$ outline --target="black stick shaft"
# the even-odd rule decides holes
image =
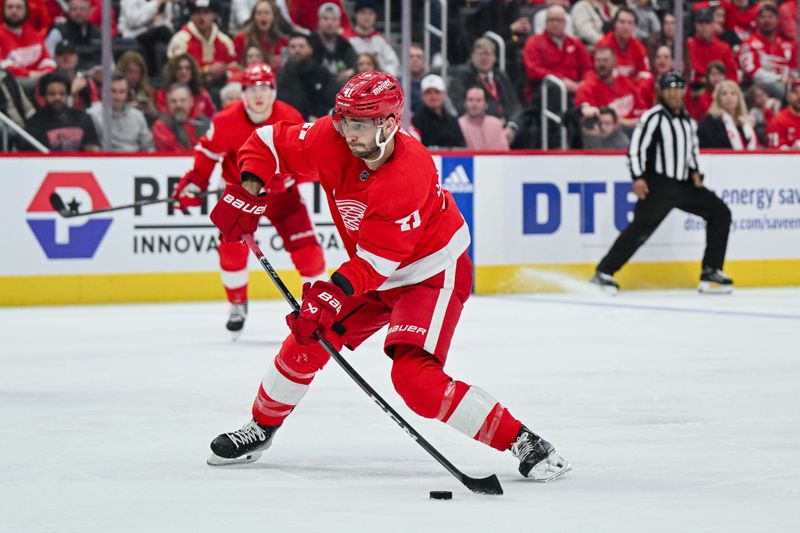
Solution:
[[[175,201],[172,197],[156,199],[141,200],[133,203],[94,210],[90,211],[74,213],[67,209],[60,195],[54,192],[50,197],[51,206],[64,218],[71,218],[81,216],[87,216],[102,213],[128,209],[150,205]],[[222,192],[222,189],[216,189],[214,190],[208,190],[197,194],[195,197],[202,198],[212,194],[218,194]]]
[[[503,491],[495,475],[480,479],[476,479],[465,475],[457,468],[423,437],[362,378],[358,373],[344,358],[326,338],[320,338],[319,342],[332,358],[337,362],[353,381],[415,441],[447,470],[470,490],[477,493],[501,495]],[[263,253],[252,235],[246,235],[244,239],[278,289],[294,311],[300,311],[300,305],[290,292]]]

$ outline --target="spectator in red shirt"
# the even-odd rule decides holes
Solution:
[[[0,28],[0,68],[4,68],[16,78],[27,92],[32,93],[37,82],[42,75],[54,69],[56,65],[50,56],[39,33],[26,23],[28,16],[28,5],[27,0],[3,0],[3,24]]]
[[[154,122],[152,130],[154,143],[157,151],[162,152],[189,152],[193,150],[202,135],[208,130],[210,123],[209,118],[202,116],[191,118],[190,114],[193,106],[193,100],[190,88],[186,85],[181,83],[175,83],[167,90],[167,97],[168,113],[162,115]]]
[[[778,113],[769,123],[767,129],[767,137],[769,146],[783,150],[800,150],[800,79],[796,78],[790,84],[790,89],[786,96],[788,106]]]
[[[566,11],[561,5],[552,5],[548,8],[544,32],[530,37],[526,41],[523,52],[523,59],[528,78],[531,82],[538,83],[548,74],[558,77],[565,85],[569,93],[575,93],[578,88],[578,84],[591,70],[591,61],[584,45],[579,39],[567,35],[565,31],[566,21]]]
[[[28,0],[28,16],[26,23],[34,29],[44,38],[52,25],[52,20],[45,4],[45,0]]]
[[[782,37],[788,40],[793,41],[797,40],[798,18],[798,7],[797,0],[788,0],[780,5],[778,9],[779,25],[779,32]]]
[[[766,135],[766,130],[767,126],[775,115],[780,112],[781,105],[779,100],[771,97],[768,94],[764,89],[756,84],[752,86],[747,92],[747,102],[749,109],[749,113],[753,121],[755,131],[762,146],[768,146]]]
[[[764,87],[771,96],[778,98],[782,98],[786,91],[786,85],[789,78],[789,71],[797,69],[797,42],[786,40],[777,34],[778,14],[777,8],[772,4],[762,4],[759,9],[757,21],[758,29],[753,35],[742,43],[739,53],[739,60],[747,81],[752,81]]]
[[[726,10],[725,26],[727,29],[732,30],[741,41],[749,38],[755,28],[755,22],[759,5],[755,3],[751,6],[749,0],[721,0],[720,5]]]
[[[237,59],[241,63],[245,62],[245,51],[252,46],[257,46],[263,51],[264,61],[271,66],[273,72],[277,72],[281,66],[281,52],[288,43],[287,38],[280,29],[282,17],[273,0],[258,0],[253,7],[251,17],[242,29],[234,38],[234,43]]]
[[[599,118],[599,108],[608,106],[614,110],[621,124],[627,128],[632,129],[636,126],[639,116],[648,108],[637,88],[630,79],[615,72],[616,60],[614,51],[608,47],[597,47],[594,52],[594,69],[579,86],[575,99],[575,104],[581,107],[581,113],[584,119],[593,118]]]
[[[611,48],[615,54],[618,73],[631,79],[641,89],[646,88],[651,82],[652,75],[651,73],[646,49],[642,43],[633,37],[637,22],[637,14],[628,7],[620,7],[614,17],[614,30],[608,33],[596,44],[596,48],[605,47]]]
[[[172,37],[168,47],[167,55],[170,59],[185,53],[191,55],[197,62],[204,76],[207,85],[220,86],[225,84],[228,68],[236,68],[236,55],[233,41],[221,31],[215,22],[219,12],[219,0],[195,0],[190,4],[191,20]]]
[[[211,118],[216,112],[216,108],[209,92],[204,86],[198,65],[190,55],[184,54],[169,60],[163,72],[161,85],[162,89],[156,93],[155,102],[158,113],[168,113],[168,106],[167,89],[177,83],[186,85],[192,93],[193,105],[190,114],[190,118],[201,116]]]
[[[703,76],[707,69],[710,62],[718,61],[724,64],[727,76],[732,80],[737,81],[738,68],[730,46],[716,37],[713,16],[713,12],[709,9],[705,9],[698,12],[695,17],[695,34],[687,40],[687,47],[690,83],[696,88],[704,84]]]
[[[654,106],[658,96],[655,87],[655,80],[665,73],[674,70],[674,61],[672,49],[666,45],[662,45],[657,48],[653,58],[653,75],[649,83],[642,86],[640,92],[643,100],[648,107]],[[690,93],[687,90],[687,95]]]

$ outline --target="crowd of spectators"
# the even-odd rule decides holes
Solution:
[[[98,150],[104,128],[109,128],[113,151],[190,152],[216,112],[241,98],[240,71],[253,63],[267,63],[277,74],[277,98],[297,108],[307,121],[327,115],[339,88],[358,71],[377,70],[400,76],[399,42],[387,40],[382,31],[383,2],[367,0],[114,0],[111,14],[115,69],[111,82],[111,124],[105,124],[101,98],[101,0],[1,0],[4,14],[0,30],[0,110],[51,150]],[[448,3],[448,54],[434,41],[428,62],[421,44],[412,44],[409,55],[411,130],[427,147],[499,150],[542,147],[542,91],[547,91],[550,110],[561,114],[571,148],[624,149],[639,116],[657,101],[655,79],[675,67],[676,22],[671,3],[661,0],[462,0]],[[747,150],[763,147],[800,150],[800,83],[797,52],[797,0],[687,0],[682,62],[691,86],[686,96],[686,109],[698,122],[702,147]],[[561,86],[567,92],[567,112],[555,108]],[[9,149],[33,148],[11,132]],[[414,16],[415,40],[421,36]]]

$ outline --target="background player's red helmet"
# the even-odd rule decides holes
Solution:
[[[254,86],[261,85],[267,85],[273,88],[275,87],[275,76],[271,68],[266,63],[256,63],[246,68],[241,76],[241,84],[243,89]]]
[[[333,119],[337,121],[341,120],[342,116],[365,118],[383,119],[391,115],[395,117],[398,123],[401,121],[404,97],[402,89],[397,80],[391,75],[376,71],[367,71],[356,75],[347,82],[339,91],[336,96],[333,114]]]

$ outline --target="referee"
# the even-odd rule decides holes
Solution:
[[[733,281],[722,272],[732,214],[722,200],[703,186],[703,174],[699,172],[697,124],[683,109],[686,86],[685,77],[678,71],[669,71],[658,79],[660,102],[644,113],[632,136],[628,154],[634,193],[638,199],[631,224],[620,234],[607,254],[600,262],[591,281],[610,293],[616,293],[619,287],[613,276],[651,235],[672,209],[677,208],[701,217],[706,221],[706,244],[699,287],[700,292],[731,293]]]

